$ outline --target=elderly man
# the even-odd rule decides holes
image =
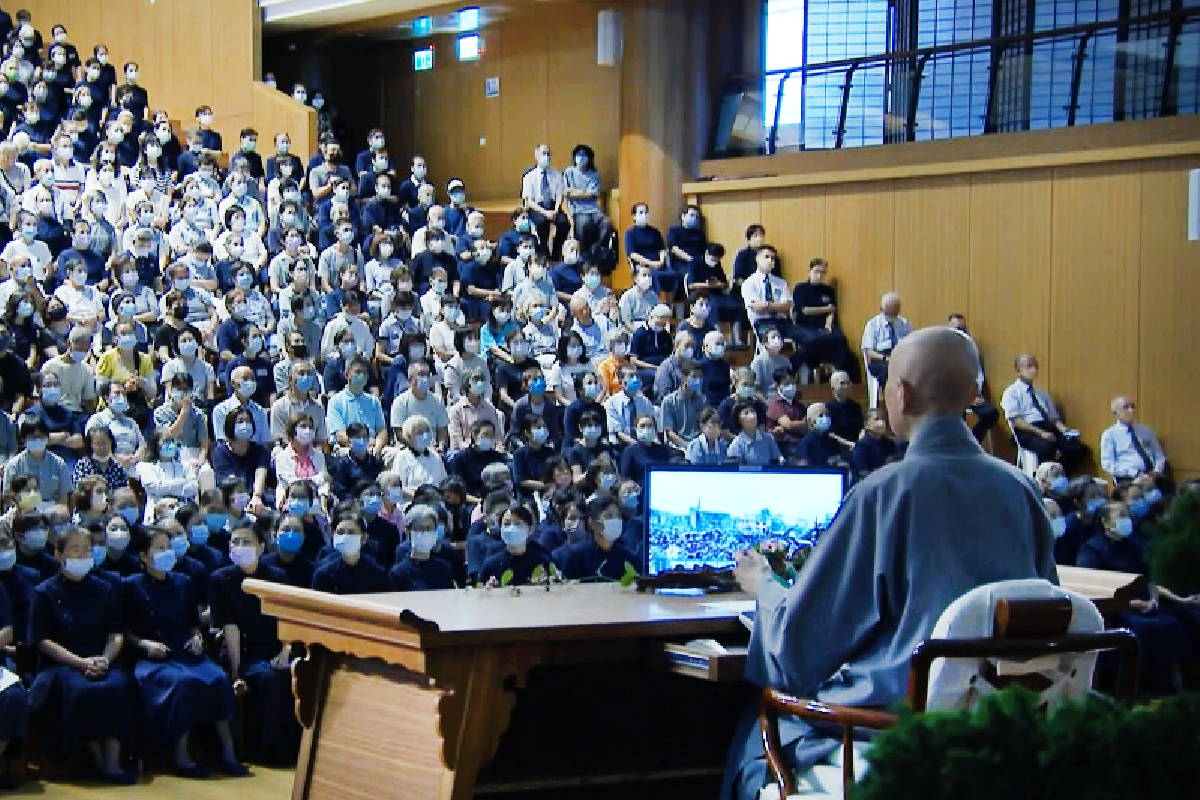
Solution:
[[[892,352],[885,401],[895,435],[911,442],[904,459],[874,472],[853,489],[793,586],[787,589],[773,579],[765,557],[748,551],[740,555],[735,575],[743,589],[757,597],[757,612],[747,660],[747,678],[752,682],[823,702],[887,708],[905,697],[911,651],[930,635],[939,616],[957,597],[990,582],[1041,577],[1057,583],[1051,526],[1034,485],[1014,467],[984,454],[962,420],[962,410],[973,402],[978,363],[975,351],[964,338],[947,328],[929,328],[903,339]],[[754,798],[768,780],[754,701],[739,726],[727,767],[723,798]],[[841,731],[815,729],[795,719],[780,719],[780,738],[793,766],[802,773],[837,749]]]
[[[571,225],[564,212],[565,183],[561,172],[551,166],[551,151],[547,144],[538,144],[534,150],[536,165],[525,172],[521,181],[521,197],[524,208],[528,210],[539,240],[547,245],[549,255],[555,260],[559,259],[562,242],[566,237]],[[550,241],[551,225],[555,226],[554,242]]]
[[[886,386],[891,355],[900,340],[912,333],[912,327],[908,320],[900,316],[901,304],[901,296],[895,292],[888,292],[881,298],[881,311],[867,322],[862,336],[861,347],[868,372],[878,380],[880,387]]]
[[[595,365],[609,355],[608,344],[608,334],[614,325],[606,315],[594,315],[586,298],[576,295],[570,300],[570,309],[575,320],[571,329],[578,333],[583,340],[585,352]]]
[[[1152,429],[1136,422],[1136,404],[1132,397],[1118,396],[1111,402],[1111,409],[1117,421],[1102,433],[1100,440],[1100,459],[1102,469],[1107,472],[1119,483],[1131,481],[1144,474],[1157,481],[1163,476],[1167,463],[1166,455]]]
[[[1015,368],[1018,374],[1018,379],[1006,388],[1001,399],[1001,405],[1020,446],[1035,453],[1039,461],[1056,460],[1062,464],[1068,476],[1073,475],[1077,467],[1089,454],[1089,448],[1080,441],[1078,432],[1067,427],[1063,422],[1049,393],[1033,385],[1039,374],[1038,360],[1031,354],[1020,354],[1015,361]]]
[[[270,427],[267,411],[253,399],[257,386],[254,370],[248,366],[238,366],[233,369],[230,376],[233,393],[229,398],[216,405],[212,412],[212,418],[214,437],[219,441],[227,441],[225,422],[228,415],[243,406],[250,410],[254,424],[253,441],[264,446],[271,442]]]

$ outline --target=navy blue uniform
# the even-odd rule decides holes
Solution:
[[[211,576],[209,589],[211,620],[214,627],[237,626],[241,642],[241,659],[238,677],[245,681],[248,688],[243,719],[245,742],[266,758],[292,759],[299,744],[300,729],[294,714],[290,667],[274,668],[270,663],[283,649],[278,637],[276,620],[262,614],[260,598],[245,592],[242,585],[247,575],[235,564],[217,570]],[[255,578],[282,584],[289,583],[284,572],[260,563],[253,574]]]
[[[25,643],[28,631],[28,614],[34,591],[44,579],[36,570],[18,563],[12,569],[0,572],[0,589],[3,589],[11,606],[11,610],[15,643]]]
[[[341,595],[373,593],[389,591],[390,587],[386,570],[365,552],[354,565],[350,565],[341,558],[319,561],[314,574],[312,586],[312,590]]]
[[[112,664],[102,679],[87,678],[79,669],[54,662],[43,656],[30,695],[32,707],[38,712],[41,740],[51,758],[61,762],[89,742],[111,738],[126,742],[134,737],[136,714],[113,712],[133,708],[136,697],[134,682],[118,661]],[[109,636],[122,632],[118,600],[109,584],[93,574],[76,581],[58,575],[44,582],[35,590],[29,612],[29,643],[35,646],[46,640],[53,641],[80,658],[102,656]]]
[[[593,538],[574,544],[568,544],[553,552],[553,559],[566,579],[575,580],[599,576],[613,580],[620,580],[626,572],[626,565],[639,568],[637,556],[624,546],[619,539],[605,552]]]
[[[1097,516],[1093,516],[1091,522],[1085,522],[1078,513],[1068,512],[1064,515],[1067,521],[1064,534],[1056,539],[1054,547],[1055,564],[1072,566],[1076,565],[1081,547],[1095,536],[1102,533],[1102,527]]]
[[[830,431],[842,438],[852,442],[857,440],[865,425],[864,414],[860,404],[851,398],[844,401],[832,400],[825,403],[831,423]]]
[[[867,434],[856,442],[850,456],[850,463],[854,470],[861,476],[874,471],[889,463],[889,459],[895,458],[899,452],[894,440],[888,437],[876,438]]]
[[[36,572],[38,576],[38,583],[54,577],[59,571],[59,562],[45,549],[38,550],[31,554],[26,553],[18,546],[16,552],[16,565]]]
[[[486,522],[482,520],[473,525],[468,534],[466,557],[468,579],[478,576],[485,562],[494,554],[506,548],[498,534],[494,534],[488,530]]]
[[[22,684],[18,682],[0,692],[0,741],[9,741],[15,739],[24,739],[27,733],[30,710],[29,698]],[[0,630],[15,626],[12,604],[5,589],[0,584]],[[0,670],[4,665],[0,664]]]
[[[660,231],[652,226],[634,226],[627,229],[624,237],[625,251],[627,255],[637,254],[649,260],[657,260],[662,252],[668,248]],[[667,264],[660,268],[652,270],[652,278],[655,292],[675,294],[681,286],[681,279],[668,260]]]
[[[715,408],[719,406],[724,399],[731,395],[732,383],[730,365],[722,359],[716,359],[705,357],[700,362],[704,373],[703,380],[703,392],[706,404]]]
[[[659,442],[645,444],[639,441],[627,447],[622,454],[620,460],[620,473],[624,478],[635,481],[641,484],[644,480],[647,467],[654,465],[660,465],[669,463],[678,451]]]
[[[818,467],[829,466],[832,460],[845,457],[842,446],[829,435],[809,432],[799,442],[797,453],[798,457],[805,462],[805,465]]]
[[[495,463],[506,463],[506,458],[495,450],[481,450],[472,446],[456,452],[446,465],[447,473],[462,478],[467,493],[475,497],[481,497],[484,492],[484,487],[482,479],[482,471],[488,466]]]
[[[507,547],[489,556],[480,569],[479,578],[480,582],[485,582],[494,577],[497,581],[501,580],[505,572],[512,570],[512,578],[509,585],[516,586],[529,584],[535,569],[540,566],[546,571],[551,561],[550,554],[535,541],[527,541],[523,553],[513,554]]]
[[[374,482],[383,471],[385,465],[378,456],[368,453],[359,458],[349,453],[334,459],[329,471],[333,496],[343,498],[351,496],[360,484]]]
[[[122,587],[121,610],[126,628],[136,637],[164,644],[170,651],[165,659],[139,657],[134,667],[134,676],[140,692],[147,726],[147,741],[174,743],[197,724],[232,720],[234,700],[231,684],[223,669],[205,655],[194,655],[185,648],[200,625],[197,596],[193,582],[188,576],[178,573],[169,573],[161,580],[144,573],[124,579]]]
[[[431,555],[424,559],[414,559],[411,554],[397,561],[388,574],[392,591],[421,591],[450,589],[455,588],[454,568],[444,559]]]
[[[525,424],[530,415],[536,413],[542,416],[546,424],[549,436],[547,445],[556,449],[563,440],[564,409],[544,395],[541,409],[537,409],[532,406],[531,397],[527,394],[517,401],[512,409],[508,432],[508,436],[520,439],[524,436]]]
[[[315,563],[301,553],[296,553],[289,561],[285,561],[279,551],[264,555],[260,560],[261,565],[282,572],[286,577],[284,584],[301,588],[311,588],[315,569]]]

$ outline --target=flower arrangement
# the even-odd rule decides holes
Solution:
[[[794,546],[783,540],[777,539],[765,539],[754,547],[754,550],[764,556],[771,568],[775,579],[786,587],[791,586],[795,581],[801,569],[811,555],[813,546],[811,542],[803,541]]]

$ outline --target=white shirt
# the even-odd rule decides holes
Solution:
[[[325,358],[336,358],[339,354],[335,345],[336,337],[348,327],[352,334],[359,353],[369,359],[374,352],[374,337],[366,323],[358,315],[347,319],[344,314],[340,313],[326,324],[321,341],[321,352]]]
[[[756,272],[756,274],[745,280],[742,286],[742,296],[745,303],[747,315],[753,326],[761,319],[768,319],[783,316],[777,312],[766,313],[753,311],[752,304],[763,302],[775,303],[792,302],[786,280],[768,273]]]
[[[21,256],[27,256],[30,260],[33,277],[39,281],[45,281],[52,258],[49,248],[44,242],[34,239],[28,245],[18,236],[5,246],[0,255],[0,259],[12,266],[15,259]]]
[[[888,318],[881,312],[870,319],[864,329],[861,344],[862,351],[871,350],[881,353],[887,353],[893,348]],[[912,332],[912,327],[908,320],[901,316],[897,317],[891,324],[896,336],[897,342]]]
[[[544,173],[548,179],[549,195],[548,202],[554,204],[564,193],[565,185],[562,175],[558,170],[552,167],[543,168],[539,167],[532,167],[522,178],[521,198],[530,200],[541,206],[544,199],[542,195],[542,178]]]
[[[1018,379],[1004,390],[1001,400],[1001,406],[1008,420],[1021,419],[1031,424],[1039,422],[1056,422],[1059,418],[1055,404],[1048,392]],[[1050,418],[1048,419],[1038,410],[1033,401],[1035,393],[1039,402]]]
[[[438,453],[431,449],[423,455],[417,455],[407,447],[402,447],[397,454],[392,468],[392,472],[399,475],[403,486],[407,489],[414,489],[427,484],[440,485],[447,475],[443,462]]]
[[[1135,435],[1152,462],[1154,472],[1161,474],[1165,469],[1167,461],[1165,453],[1151,428],[1145,425],[1134,423],[1131,427],[1119,421],[1102,433],[1100,440],[1100,459],[1102,468],[1115,478],[1133,478],[1146,471],[1146,465],[1134,445],[1133,439]]]

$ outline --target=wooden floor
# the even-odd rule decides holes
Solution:
[[[89,781],[37,782],[24,784],[19,792],[4,797],[36,796],[48,800],[85,800],[108,797],[124,800],[288,800],[291,795],[293,770],[252,767],[253,776],[239,779],[217,777],[201,780],[186,780],[167,775],[156,775],[144,778],[140,784],[132,787],[113,787]]]

